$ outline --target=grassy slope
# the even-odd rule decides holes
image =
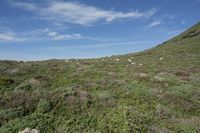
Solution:
[[[193,27],[179,36],[174,38],[163,44],[149,50],[139,53],[120,56],[115,56],[107,58],[82,60],[71,60],[67,61],[61,60],[54,60],[39,62],[30,62],[0,61],[0,132],[5,133],[16,132],[27,127],[39,129],[42,132],[93,132],[200,132],[200,36],[200,23]],[[129,58],[133,63],[129,62]]]

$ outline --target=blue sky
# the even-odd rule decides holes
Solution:
[[[59,59],[74,58],[87,58],[100,57],[140,51],[150,48],[177,35],[196,23],[200,21],[200,0],[147,0],[74,0],[14,0],[0,0],[0,59],[19,60],[42,60],[55,58]]]

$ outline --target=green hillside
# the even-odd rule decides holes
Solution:
[[[51,132],[59,133],[80,132],[87,132],[91,133],[96,132],[106,132],[118,133],[140,132],[159,133],[178,132],[193,133],[200,132],[200,23],[180,35],[154,48],[138,53],[95,59],[73,60],[55,60],[32,62],[0,61],[0,133],[14,133],[27,127],[37,129],[42,133]]]

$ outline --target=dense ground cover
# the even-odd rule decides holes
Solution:
[[[139,53],[108,57],[96,59],[72,60],[54,60],[33,62],[0,61],[0,132],[5,133],[17,132],[27,127],[36,129],[42,132],[56,132],[60,133],[65,132],[195,132],[200,132],[200,24],[198,24],[180,35],[154,48]]]

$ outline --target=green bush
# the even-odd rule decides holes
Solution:
[[[44,133],[48,133],[53,131],[54,127],[53,122],[54,122],[54,118],[53,117],[49,115],[37,114],[33,114],[25,117],[19,118],[15,118],[17,119],[12,120],[0,127],[0,132],[3,133],[15,133],[28,127],[31,128],[37,129],[41,132]]]
[[[0,86],[6,86],[10,85],[14,83],[14,80],[10,78],[4,78],[0,77]]]
[[[49,112],[52,108],[52,103],[50,101],[46,100],[40,100],[37,106],[36,112],[41,113],[45,113]]]

